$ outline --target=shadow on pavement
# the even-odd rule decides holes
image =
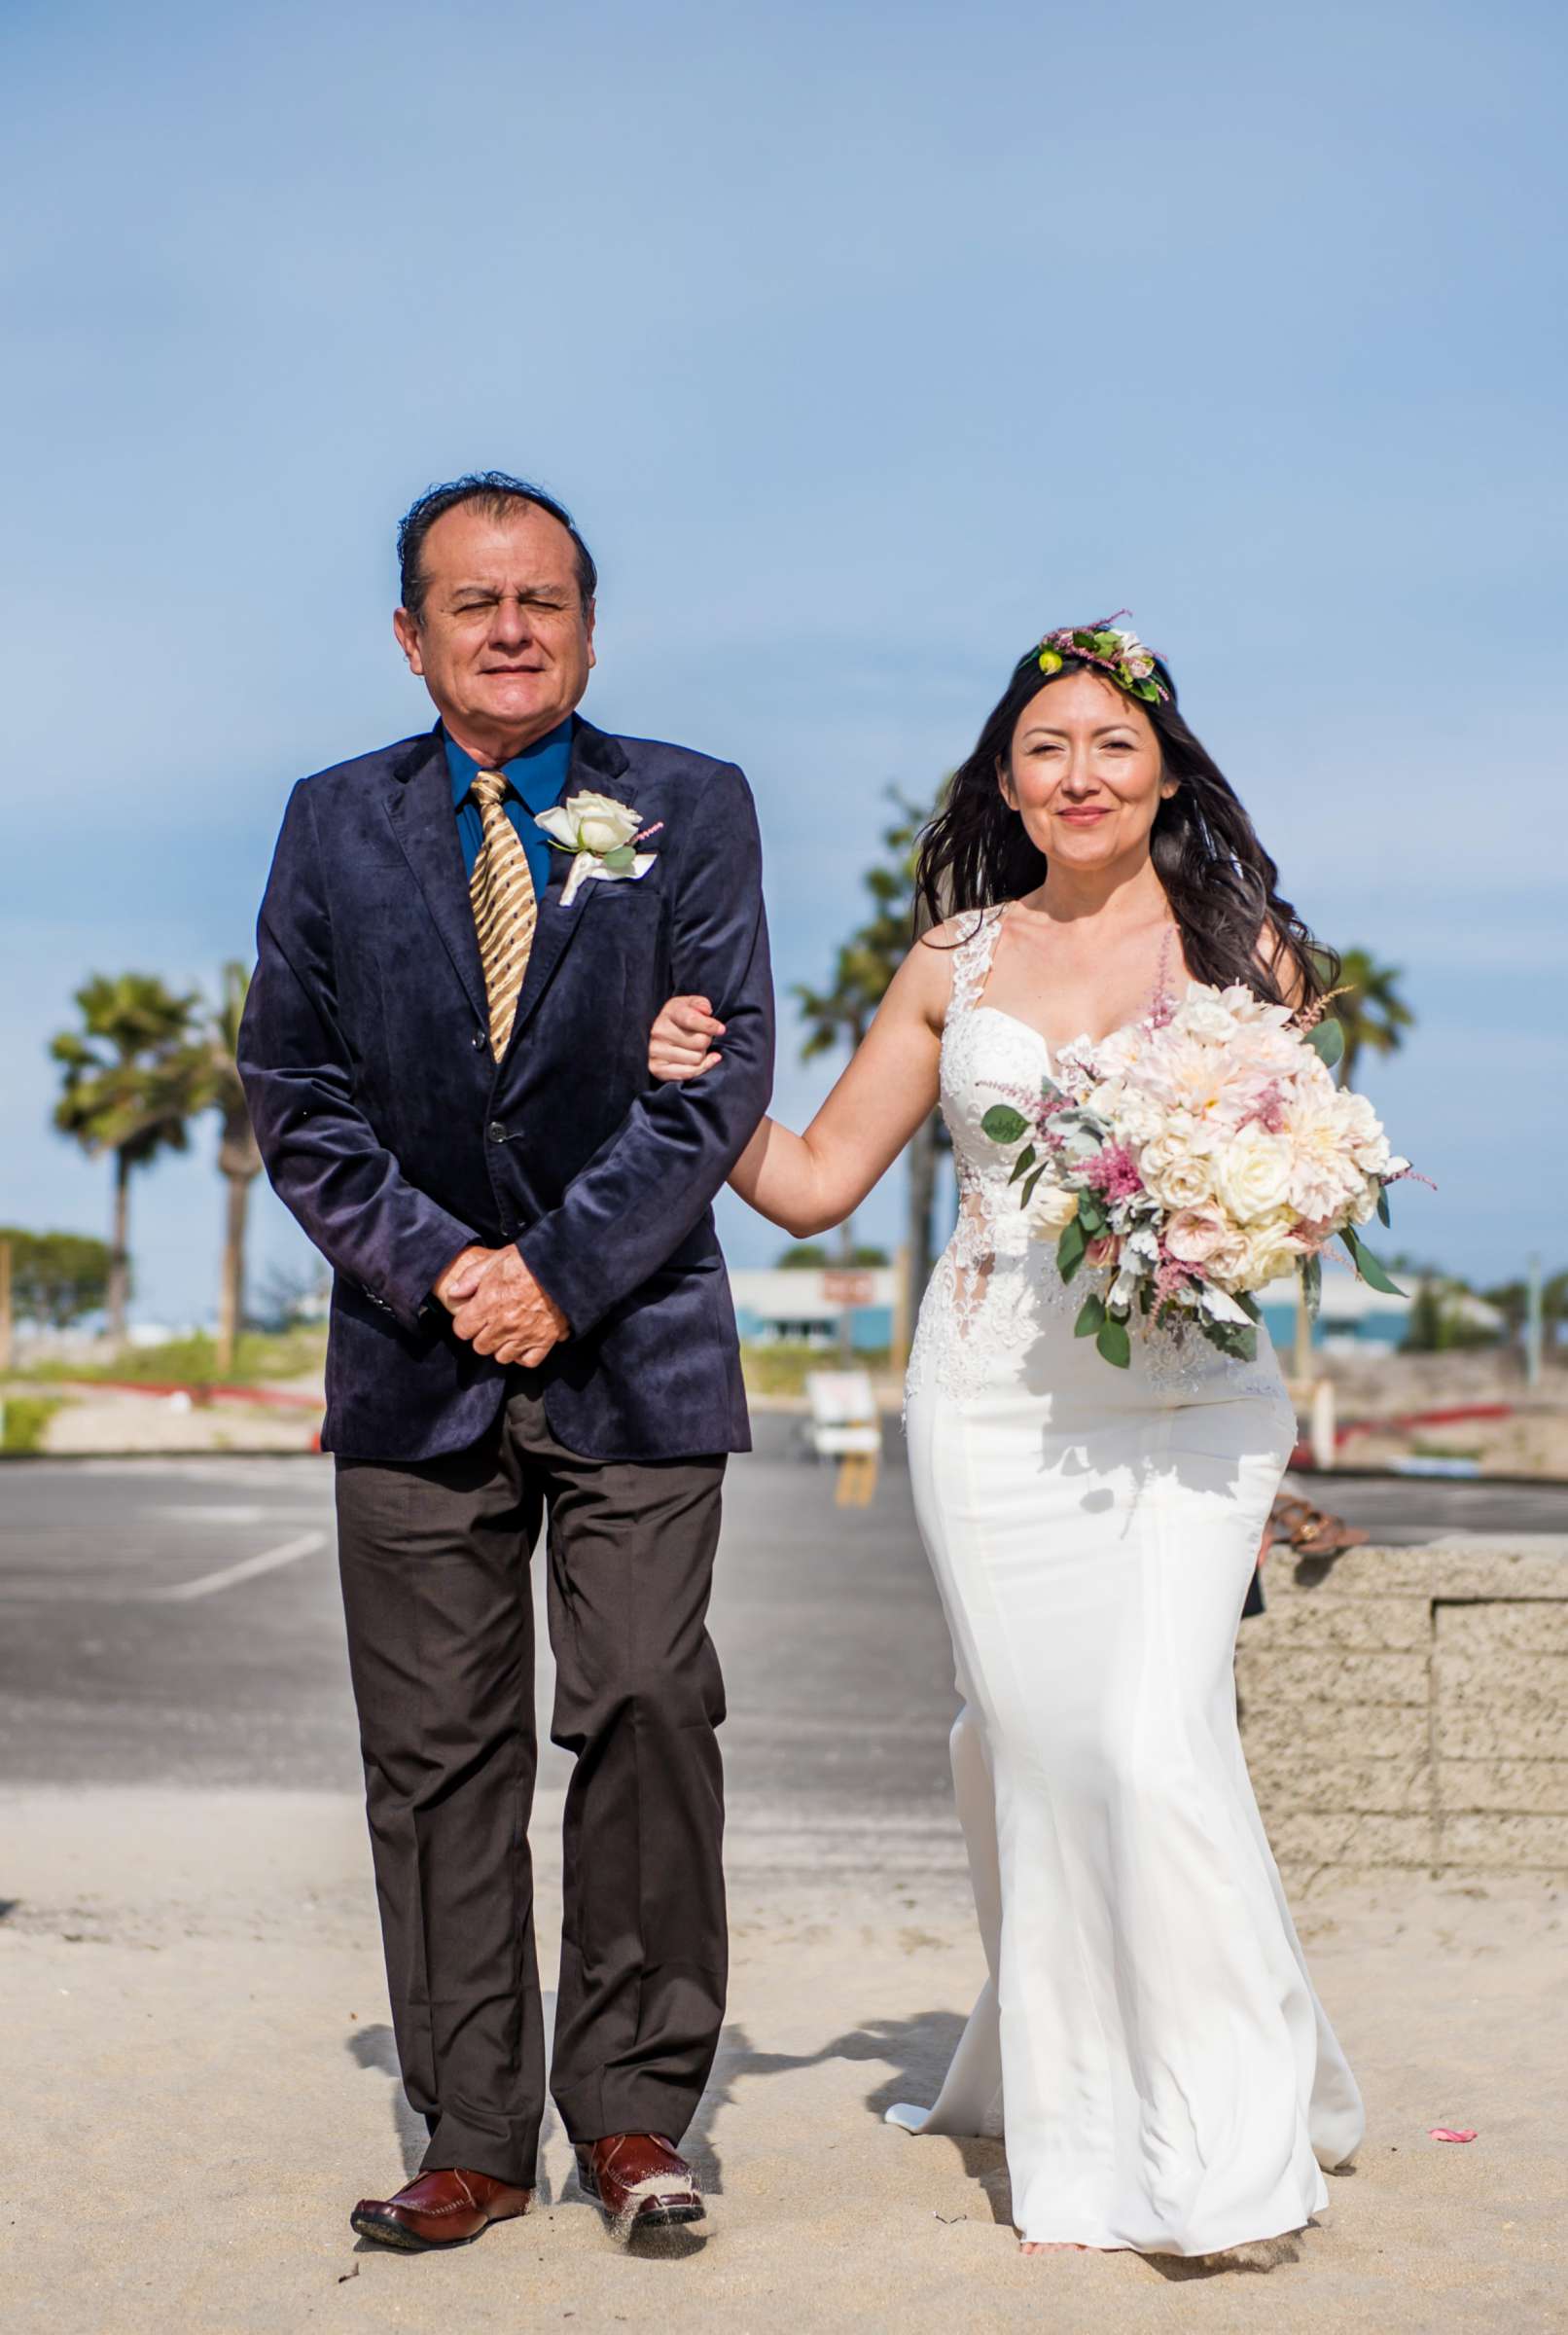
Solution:
[[[403,2090],[394,2033],[389,2024],[381,2023],[354,2028],[345,2039],[348,2052],[361,2068],[384,2074],[392,2079],[390,2099],[392,2118],[405,2179],[411,2178],[417,2171],[428,2137],[423,2121],[410,2106]]]
[[[881,2021],[839,2034],[809,2054],[767,2053],[753,2049],[743,2027],[727,2027],[716,2065],[715,2077],[689,2137],[691,2154],[703,2156],[704,2185],[717,2194],[721,2185],[708,2133],[720,2109],[731,2101],[733,2083],[740,2077],[766,2076],[821,2066],[833,2061],[888,2063],[894,2070],[866,2096],[867,2110],[880,2122],[890,2105],[934,2099],[966,2024],[961,2013],[934,2011],[902,2019]],[[994,2222],[1011,2227],[1012,2206],[1004,2147],[994,2139],[954,2137],[947,2143],[957,2150],[965,2174],[980,2188]]]

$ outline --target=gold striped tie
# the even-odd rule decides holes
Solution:
[[[471,879],[471,897],[484,979],[492,1051],[498,1061],[507,1048],[537,922],[537,899],[525,848],[503,806],[509,783],[502,772],[484,769],[477,773],[470,790],[481,811],[483,837]]]

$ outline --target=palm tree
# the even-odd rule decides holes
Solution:
[[[911,943],[911,910],[917,839],[931,814],[891,787],[887,793],[898,813],[881,838],[888,858],[867,870],[862,880],[873,905],[872,916],[839,947],[830,986],[821,992],[800,984],[794,988],[807,1025],[802,1060],[846,1043],[852,1051],[862,1043],[872,1019]],[[909,1145],[907,1321],[911,1322],[933,1262],[931,1229],[938,1153],[945,1138],[940,1112],[933,1111]],[[840,1237],[845,1260],[853,1253],[853,1225],[846,1222]]]
[[[196,997],[171,992],[158,976],[127,972],[117,977],[91,976],[73,995],[82,1017],[82,1028],[61,1031],[51,1041],[50,1055],[64,1067],[62,1091],[53,1111],[54,1128],[78,1141],[89,1155],[113,1154],[114,1183],[110,1269],[105,1310],[112,1338],[124,1343],[129,1279],[128,1219],[130,1174],[164,1151],[186,1149],[191,1102],[188,1044]]]
[[[216,1109],[221,1120],[218,1167],[227,1183],[226,1228],[220,1289],[217,1366],[221,1374],[232,1370],[245,1310],[246,1238],[250,1187],[263,1167],[236,1063],[238,1030],[251,977],[242,961],[231,960],[223,967],[218,1001],[207,1009],[195,1037],[189,1067],[192,1110]]]
[[[1349,1087],[1361,1052],[1368,1049],[1386,1056],[1401,1048],[1404,1029],[1413,1026],[1414,1016],[1399,993],[1398,985],[1403,977],[1401,969],[1382,964],[1366,949],[1355,947],[1343,952],[1337,986],[1340,991],[1330,1008],[1343,1027],[1344,1043],[1339,1068],[1340,1084]]]

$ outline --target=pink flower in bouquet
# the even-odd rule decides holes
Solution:
[[[1167,1254],[1162,1254],[1155,1278],[1154,1289],[1154,1302],[1160,1307],[1198,1277],[1195,1269]]]
[[[1287,1125],[1284,1097],[1279,1079],[1270,1079],[1263,1088],[1240,1125],[1258,1124],[1270,1133],[1281,1133]]]
[[[1143,1190],[1143,1179],[1129,1150],[1123,1144],[1112,1142],[1105,1145],[1083,1168],[1084,1180],[1107,1202],[1129,1197]]]
[[[1168,1220],[1162,1244],[1168,1253],[1184,1265],[1203,1266],[1230,1239],[1230,1228],[1225,1216],[1214,1206],[1180,1209]]]

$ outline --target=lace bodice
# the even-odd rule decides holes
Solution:
[[[954,951],[951,993],[942,1040],[940,1089],[943,1113],[952,1140],[960,1198],[959,1236],[971,1270],[984,1272],[987,1260],[1000,1245],[1016,1250],[1029,1241],[1024,1219],[1010,1182],[1011,1156],[983,1132],[982,1119],[995,1103],[1008,1099],[1035,1100],[1051,1060],[1047,1043],[1033,1027],[981,1002],[1002,924],[1002,909],[984,911],[976,928]]]
[[[1134,1336],[1132,1370],[1118,1373],[1071,1334],[1087,1288],[1061,1282],[1052,1242],[1032,1233],[1020,1203],[1020,1187],[1009,1182],[1013,1155],[983,1133],[982,1118],[998,1101],[1033,1102],[1052,1065],[1049,1043],[1034,1026],[982,1001],[1006,909],[984,909],[952,952],[951,990],[939,1058],[941,1108],[952,1140],[959,1194],[958,1219],[922,1304],[909,1362],[908,1391],[933,1384],[957,1397],[978,1392],[1001,1376],[1017,1378],[1029,1358],[1031,1383],[1071,1372],[1076,1383],[1089,1377],[1108,1402],[1192,1399],[1210,1387],[1230,1396],[1255,1386],[1285,1392],[1265,1332],[1255,1364],[1230,1362],[1195,1334],[1160,1329]],[[1163,959],[1157,996],[1166,985]]]

